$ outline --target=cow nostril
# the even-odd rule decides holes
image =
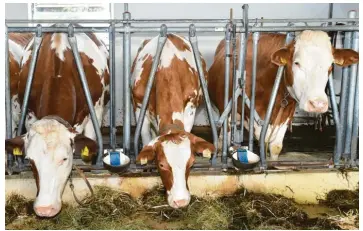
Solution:
[[[188,200],[178,200],[174,201],[174,203],[178,208],[185,207],[187,204],[188,206]]]

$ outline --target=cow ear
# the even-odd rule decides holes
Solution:
[[[211,143],[201,138],[189,133],[189,138],[192,144],[193,152],[199,154],[201,153],[204,156],[202,157],[211,158],[212,153],[215,151],[215,146]]]
[[[147,145],[141,150],[137,157],[136,162],[142,164],[140,165],[144,165],[148,163],[146,162],[153,161],[155,158],[155,152],[154,145]]]
[[[344,66],[342,67],[348,66],[359,62],[359,56],[358,52],[355,51],[350,49],[334,49],[333,55],[334,57],[334,63],[340,66]]]
[[[290,56],[289,50],[286,48],[282,48],[274,52],[271,56],[271,62],[279,66],[283,66],[286,65]]]
[[[21,135],[23,136],[19,136],[9,139],[8,138],[5,142],[5,148],[7,152],[12,153],[15,155],[22,155],[23,153],[24,145],[24,141],[25,135]]]
[[[87,137],[82,134],[79,134],[75,136],[74,141],[74,155],[77,156],[81,156],[82,160],[86,162],[89,162],[93,160],[93,157],[97,155],[98,145],[94,140]]]

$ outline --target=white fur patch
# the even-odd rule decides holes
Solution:
[[[185,131],[190,132],[194,124],[195,115],[196,111],[196,107],[195,106],[192,102],[188,102],[184,110],[184,117],[183,121],[184,123],[184,127]]]
[[[187,137],[184,137],[180,143],[176,144],[170,141],[166,141],[162,143],[162,146],[167,160],[172,169],[173,179],[173,184],[168,196],[168,201],[170,205],[173,201],[180,200],[190,200],[190,195],[186,187],[186,180],[185,175],[187,162],[191,156],[190,141]]]
[[[30,49],[34,42],[34,38],[33,37],[26,47],[24,53],[23,52],[23,57],[21,61],[21,67],[28,61],[30,56],[32,52],[32,49]]]
[[[19,65],[21,64],[21,60],[24,53],[24,50],[21,45],[18,44],[10,39],[8,40],[9,42],[9,50],[10,52],[13,56],[15,60]]]
[[[172,115],[172,121],[175,122],[173,121],[177,120],[183,121],[183,113],[181,112],[173,112]]]

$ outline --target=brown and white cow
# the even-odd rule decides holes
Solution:
[[[94,140],[96,136],[90,118],[86,100],[67,35],[63,33],[45,33],[39,52],[29,99],[28,112],[26,123],[27,133],[5,141],[7,151],[12,151],[16,148],[22,150],[31,163],[38,190],[36,199],[34,203],[34,210],[38,216],[51,217],[57,214],[61,209],[61,196],[72,167],[74,153],[79,153],[81,149],[87,147],[90,156],[97,152],[97,145]],[[108,56],[107,50],[101,42],[92,34],[77,33],[75,36],[91,94],[98,121],[101,125],[104,106],[107,102],[109,87]],[[22,62],[18,90],[20,105],[24,96],[25,87],[29,69],[34,39],[28,43]]]
[[[20,111],[21,109],[18,100],[18,93],[17,89],[19,81],[20,69],[21,62],[24,54],[26,45],[28,44],[33,37],[33,34],[29,33],[8,33],[9,41],[9,61],[10,83],[10,89],[12,104],[12,132],[14,137],[19,119]]]
[[[257,70],[255,106],[257,112],[262,119],[264,119],[276,76],[278,66],[285,65],[285,72],[281,83],[279,87],[265,141],[268,143],[271,155],[271,159],[277,160],[283,146],[283,139],[289,123],[291,123],[295,110],[296,104],[301,109],[310,113],[325,113],[328,109],[328,98],[325,92],[325,89],[331,69],[333,63],[343,66],[347,66],[358,62],[359,56],[357,52],[347,49],[335,49],[331,44],[329,36],[325,32],[308,30],[302,32],[287,46],[285,46],[286,35],[282,34],[262,33],[258,43]],[[209,77],[208,88],[211,99],[216,105],[219,111],[223,113],[224,107],[224,91],[225,43],[223,39],[217,47],[213,63],[209,70]],[[252,38],[250,35],[248,42],[246,61],[246,92],[249,98],[251,95],[252,63]],[[261,128],[255,121],[254,126],[254,136],[259,139]],[[246,107],[244,125],[248,130],[249,124],[249,109]],[[280,111],[281,103],[284,98],[288,101],[288,106]],[[238,112],[240,117],[241,109],[241,97],[238,98]],[[228,93],[231,98],[232,90],[231,86]],[[239,37],[236,44],[239,51]],[[232,74],[230,77],[230,86],[232,85]],[[273,135],[269,135],[273,130]]]
[[[166,189],[168,203],[171,207],[176,208],[187,206],[190,201],[190,195],[187,182],[190,170],[195,160],[194,153],[202,153],[204,157],[211,157],[211,153],[214,152],[214,145],[190,133],[194,122],[196,109],[200,103],[202,96],[201,88],[192,49],[190,43],[183,37],[173,34],[169,34],[164,47],[162,51],[151,94],[148,107],[143,124],[141,134],[144,147],[137,157],[137,161],[143,164],[155,160],[163,183]],[[151,68],[153,59],[155,55],[158,42],[158,36],[150,40],[145,40],[139,49],[138,53],[133,63],[132,72],[133,100],[136,117],[137,120],[140,114],[140,110]],[[207,75],[205,62],[202,58],[203,65],[203,69],[206,79]]]

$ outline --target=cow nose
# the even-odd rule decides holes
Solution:
[[[58,209],[53,206],[40,206],[38,207],[34,207],[34,209],[37,215],[43,217],[52,217],[56,215],[59,211],[59,209]]]
[[[309,104],[308,107],[310,112],[317,112],[321,113],[327,111],[328,102],[329,101],[320,99],[316,99],[314,100],[309,100]]]
[[[189,202],[187,202],[189,201],[184,199],[182,200],[175,200],[174,203],[175,204],[177,208],[181,208],[187,206]]]

